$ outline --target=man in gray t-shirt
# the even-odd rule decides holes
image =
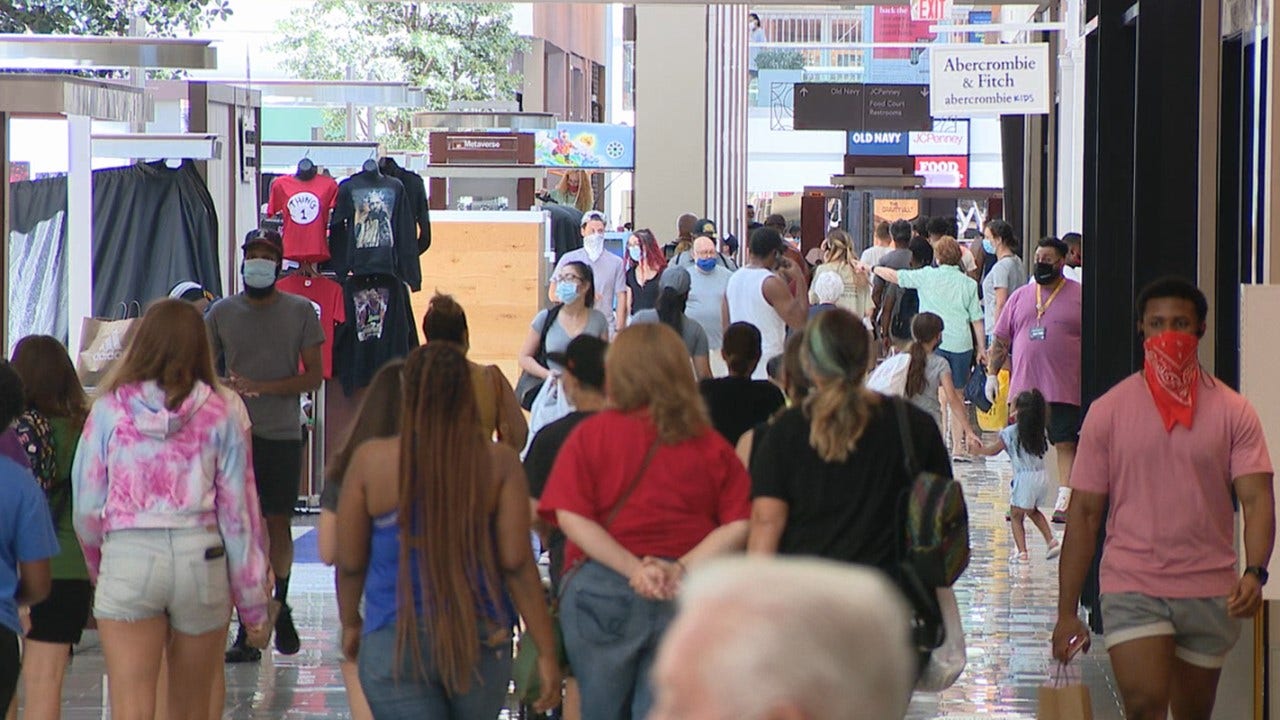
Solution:
[[[244,398],[252,425],[253,472],[270,541],[270,562],[276,578],[275,598],[283,604],[275,626],[275,648],[283,654],[296,654],[301,646],[286,598],[293,557],[291,522],[302,472],[303,437],[300,413],[300,394],[319,388],[322,378],[321,348],[325,338],[311,302],[304,298],[280,292],[275,287],[283,257],[283,246],[279,233],[255,230],[242,247],[245,259],[242,268],[245,291],[211,305],[205,317],[215,359],[221,359],[226,370],[226,385]],[[259,661],[261,652],[247,645],[242,626],[234,646],[225,654],[228,662]]]
[[[722,308],[729,280],[733,273],[721,259],[716,250],[714,241],[706,237],[699,237],[693,242],[693,263],[687,268],[690,279],[690,288],[685,315],[701,326],[706,335],[712,373],[716,378],[728,375],[728,369],[720,353],[724,331],[722,313]]]

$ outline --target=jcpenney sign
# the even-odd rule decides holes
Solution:
[[[848,132],[848,153],[855,155],[901,156],[910,155],[967,155],[969,151],[969,122],[965,120],[934,120],[932,131],[894,132]]]

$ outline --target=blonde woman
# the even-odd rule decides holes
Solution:
[[[811,305],[820,303],[813,289],[820,275],[827,273],[836,273],[840,278],[844,287],[840,297],[835,304],[860,318],[868,315],[871,307],[870,292],[871,285],[870,278],[864,266],[860,264],[854,254],[852,238],[846,231],[837,229],[828,234],[823,245],[823,262],[815,270],[810,292],[810,301]]]
[[[593,209],[595,200],[589,173],[583,170],[569,170],[562,175],[561,180],[555,188],[541,196],[544,201],[549,201],[562,205],[571,206],[584,213]]]
[[[561,584],[560,617],[570,664],[580,684],[582,717],[592,720],[618,720],[647,717],[652,701],[648,675],[658,642],[675,612],[673,599],[682,577],[708,559],[745,548],[749,510],[749,479],[733,449],[712,427],[689,369],[689,355],[678,334],[665,324],[639,324],[622,331],[606,355],[606,389],[610,407],[581,422],[561,449],[538,509],[545,519],[557,522],[570,542],[565,559],[567,570]]]
[[[808,325],[799,349],[800,361],[813,388],[803,403],[780,414],[759,440],[751,456],[752,506],[749,553],[807,555],[877,567],[897,579],[901,527],[897,520],[900,498],[914,480],[907,473],[895,402],[863,387],[871,356],[871,342],[859,319],[840,309],[823,312]],[[907,412],[917,468],[951,478],[951,465],[937,425],[927,413],[908,403]]]

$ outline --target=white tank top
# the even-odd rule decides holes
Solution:
[[[758,327],[762,338],[762,351],[761,358],[752,379],[767,379],[767,362],[783,352],[786,335],[786,323],[764,297],[763,284],[774,274],[766,269],[754,267],[742,267],[733,274],[728,283],[726,290],[730,322],[746,322]]]

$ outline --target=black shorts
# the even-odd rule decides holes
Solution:
[[[8,627],[0,626],[0,709],[7,709],[15,694],[20,671],[20,659],[17,635]]]
[[[49,597],[30,609],[31,628],[26,637],[31,640],[49,643],[74,645],[79,643],[91,611],[92,593],[89,580],[54,579]]]
[[[1080,407],[1076,405],[1063,403],[1049,403],[1049,409],[1047,427],[1047,433],[1049,442],[1054,445],[1062,443],[1078,443],[1081,426]]]
[[[265,516],[293,515],[298,500],[303,458],[303,442],[299,440],[271,440],[254,436],[252,440],[253,466],[262,512]]]

